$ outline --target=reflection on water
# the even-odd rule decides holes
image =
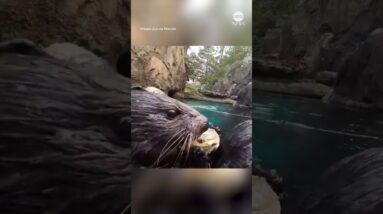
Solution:
[[[335,162],[345,157],[371,147],[383,147],[383,115],[370,112],[361,112],[343,109],[330,105],[323,104],[320,100],[308,99],[299,97],[285,96],[255,92],[253,96],[253,151],[254,159],[260,163],[264,167],[277,169],[284,179],[285,189],[289,196],[285,204],[294,204],[294,196],[298,195],[300,191],[307,191],[307,185],[314,179],[325,169]]]

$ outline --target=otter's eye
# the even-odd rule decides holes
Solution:
[[[172,109],[171,110],[167,110],[167,112],[166,112],[168,117],[171,118],[177,117],[176,116],[180,113],[176,110]]]

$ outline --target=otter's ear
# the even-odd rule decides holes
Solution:
[[[47,53],[44,52],[44,50],[33,42],[27,39],[21,39],[23,38],[19,39],[14,39],[5,41],[0,43],[0,53],[14,53],[26,55],[43,56],[47,56]]]
[[[167,96],[165,92],[164,93],[161,89],[154,87],[151,86],[147,87],[143,90],[147,90],[146,91],[154,94],[158,94]]]
[[[134,87],[134,85],[130,88],[133,90],[146,90],[141,86],[139,86],[135,85]]]

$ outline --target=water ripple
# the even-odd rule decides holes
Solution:
[[[357,134],[348,132],[333,130],[326,129],[315,127],[309,126],[305,124],[292,122],[280,120],[272,120],[260,117],[255,117],[255,119],[258,119],[266,122],[273,123],[279,125],[284,125],[296,127],[304,129],[312,130],[329,133],[334,134],[342,135],[352,137],[363,138],[377,140],[382,140],[382,138],[375,136],[361,134]]]

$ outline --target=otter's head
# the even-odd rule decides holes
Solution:
[[[131,127],[133,159],[141,165],[161,167],[170,167],[179,165],[187,159],[193,141],[197,139],[200,135],[208,129],[208,119],[194,109],[181,102],[169,97],[165,94],[148,92],[144,90],[134,89],[131,95],[131,108],[132,122]]]

